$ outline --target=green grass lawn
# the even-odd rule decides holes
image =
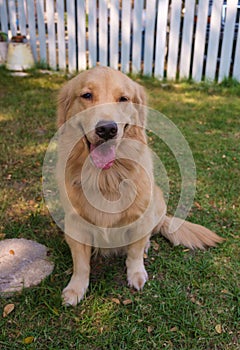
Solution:
[[[0,72],[0,138],[1,188],[0,239],[20,237],[35,240],[48,246],[55,265],[53,273],[38,286],[6,299],[0,297],[0,349],[84,349],[140,349],[233,350],[240,349],[240,244],[239,240],[240,222],[240,84],[226,82],[222,85],[179,83],[162,84],[156,80],[136,78],[147,89],[149,105],[163,113],[175,123],[187,140],[192,150],[197,169],[197,192],[188,220],[207,226],[226,239],[218,248],[205,251],[190,251],[182,247],[173,247],[161,237],[156,236],[145,262],[150,279],[141,293],[127,288],[124,257],[98,258],[93,262],[90,287],[85,299],[75,309],[61,306],[61,291],[66,285],[70,277],[71,257],[62,233],[52,221],[42,198],[41,185],[42,162],[48,143],[55,132],[56,97],[59,89],[67,78],[59,74],[45,75],[35,72],[26,77],[13,77],[2,68]],[[173,212],[179,197],[179,175],[171,152],[153,136],[150,143],[161,158],[170,178],[169,212]],[[3,307],[12,302],[16,307],[6,318],[2,317]]]

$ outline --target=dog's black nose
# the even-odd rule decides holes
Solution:
[[[98,136],[106,141],[113,138],[117,135],[118,129],[117,123],[116,123],[112,121],[99,121],[96,126],[95,131]]]

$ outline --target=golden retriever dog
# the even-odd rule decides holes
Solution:
[[[143,88],[124,74],[107,67],[97,67],[81,73],[63,86],[58,98],[58,126],[60,131],[57,172],[60,195],[65,214],[65,237],[71,251],[73,262],[73,272],[70,282],[63,291],[63,302],[67,305],[76,305],[85,296],[89,283],[91,254],[98,252],[106,255],[110,253],[122,253],[126,255],[127,278],[129,286],[141,291],[148,278],[144,265],[144,252],[148,249],[150,236],[155,233],[160,233],[175,245],[182,245],[192,249],[210,247],[223,240],[205,227],[175,218],[167,217],[165,201],[161,189],[154,184],[152,157],[148,145],[145,131],[146,117],[146,96]]]

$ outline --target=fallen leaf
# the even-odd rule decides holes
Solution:
[[[24,338],[23,343],[26,344],[30,344],[34,341],[34,337],[33,336],[29,336],[29,337]]]
[[[175,332],[178,331],[178,327],[175,326],[170,329],[171,332]]]
[[[132,300],[131,299],[127,299],[123,301],[123,305],[126,305],[124,306],[131,304],[132,302]]]
[[[14,304],[8,304],[4,307],[3,312],[3,317],[7,317],[14,309],[15,308]]]
[[[223,289],[221,292],[221,293],[226,294],[230,294],[230,293],[227,289]]]
[[[156,251],[160,250],[159,249],[159,244],[157,242],[153,241],[153,249]]]
[[[147,330],[149,334],[154,330],[154,327],[150,326],[149,325]]]
[[[200,210],[202,210],[202,206],[196,201],[195,200],[194,205]]]
[[[222,332],[222,328],[221,324],[217,324],[215,327],[216,332],[219,334],[223,333]]]
[[[119,305],[120,304],[120,300],[117,298],[112,298],[111,301]]]

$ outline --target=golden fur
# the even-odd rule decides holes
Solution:
[[[144,250],[148,248],[151,234],[159,232],[175,245],[181,244],[192,249],[213,246],[222,240],[219,236],[204,227],[176,219],[177,229],[172,233],[169,229],[171,218],[166,215],[166,207],[161,190],[154,184],[151,155],[147,146],[147,141],[144,128],[145,124],[145,112],[142,106],[146,104],[146,98],[143,88],[120,72],[106,67],[98,67],[82,73],[68,82],[60,91],[58,105],[58,127],[62,127],[59,151],[59,164],[66,154],[66,150],[72,131],[64,128],[64,123],[80,112],[86,111],[81,120],[81,128],[90,130],[87,137],[83,136],[73,147],[67,160],[65,174],[59,166],[59,186],[65,213],[65,236],[71,250],[73,261],[73,275],[68,285],[63,292],[64,304],[76,305],[83,297],[88,287],[90,270],[90,260],[92,252],[92,246],[96,247],[104,254],[111,252],[125,252],[127,256],[126,262],[128,283],[138,290],[142,289],[147,279],[147,274],[143,261]],[[119,124],[118,149],[123,157],[116,159],[111,167],[107,170],[100,171],[96,185],[94,174],[97,170],[93,164],[84,165],[90,152],[88,142],[97,142],[97,137],[93,130],[96,124],[103,117],[108,120],[113,120]],[[126,208],[121,211],[105,211],[87,199],[83,187],[94,196],[95,191],[99,189],[103,197],[108,201],[115,204],[121,199],[126,201]],[[101,110],[101,105],[115,103],[125,110],[125,113],[111,113],[111,106]],[[127,100],[126,106],[130,101],[135,105],[130,124],[127,107],[123,107],[121,102]],[[131,193],[130,188],[134,184],[134,199],[127,205]],[[111,243],[111,235],[114,229],[118,230]],[[81,177],[83,170],[87,176]],[[129,141],[133,146],[128,148]],[[66,191],[63,190],[63,183],[66,187]]]

